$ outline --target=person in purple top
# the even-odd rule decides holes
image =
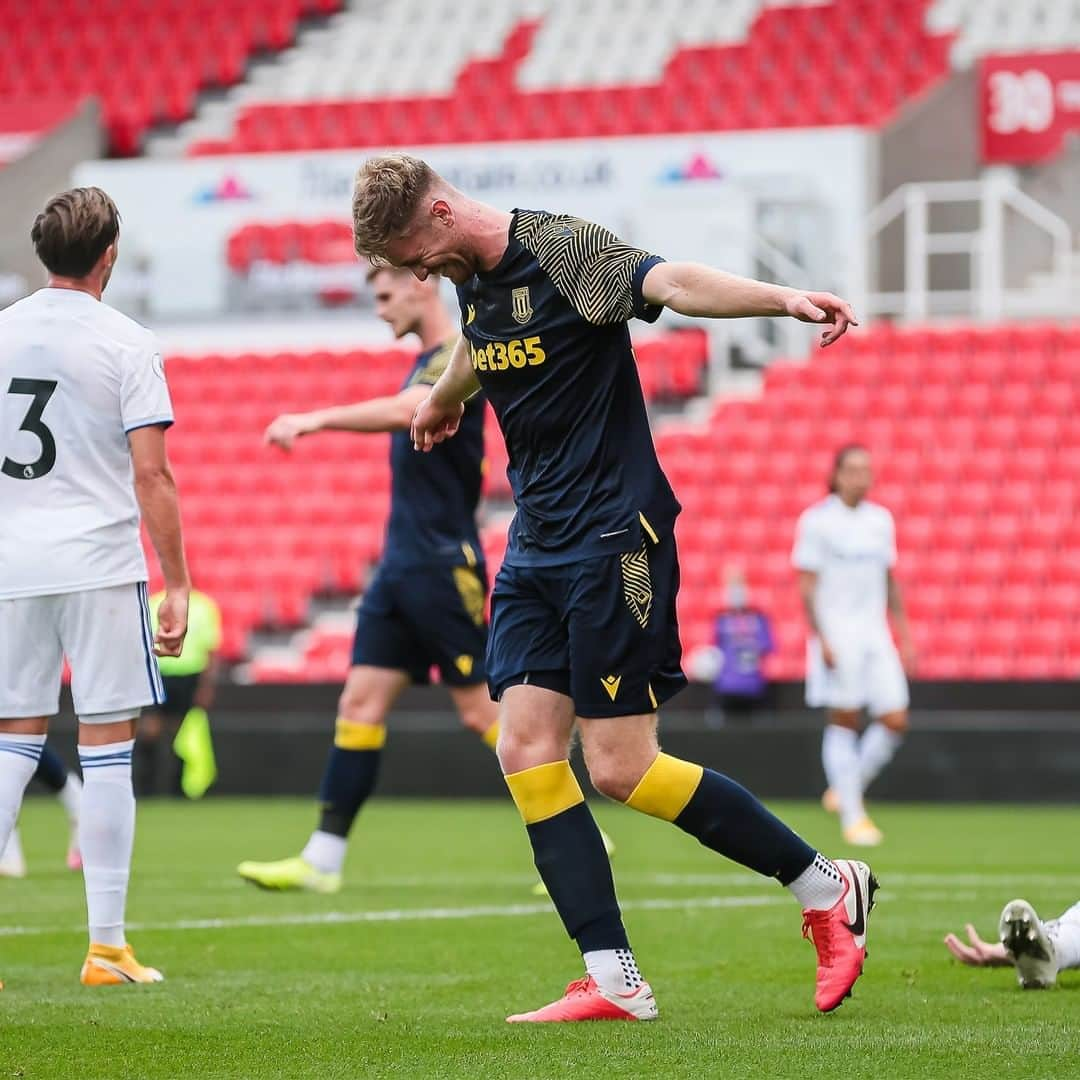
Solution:
[[[769,618],[764,612],[749,606],[745,579],[741,570],[734,566],[728,571],[726,583],[726,608],[717,614],[715,624],[715,643],[720,664],[713,685],[726,709],[733,711],[749,711],[766,696],[768,681],[763,669],[764,658],[775,650]]]

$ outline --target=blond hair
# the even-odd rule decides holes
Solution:
[[[352,207],[355,250],[358,256],[368,258],[374,267],[386,263],[386,247],[395,237],[403,234],[414,219],[424,197],[437,182],[438,176],[425,161],[405,154],[391,153],[370,158],[359,169],[355,180]]]
[[[37,216],[31,230],[31,239],[39,259],[53,275],[78,279],[89,274],[109,246],[115,242],[119,231],[120,215],[112,199],[100,187],[74,188],[54,196]]]

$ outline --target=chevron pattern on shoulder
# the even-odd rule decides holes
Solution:
[[[635,272],[649,254],[620,241],[609,229],[570,215],[525,210],[517,215],[515,235],[519,242],[532,253],[558,290],[589,323],[600,325],[627,321],[633,314],[632,284]]]

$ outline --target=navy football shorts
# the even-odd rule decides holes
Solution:
[[[432,666],[438,667],[442,681],[451,686],[470,686],[486,681],[484,660],[488,631],[484,610],[488,585],[484,563],[472,567],[441,565],[427,567],[380,565],[363,597],[358,614],[351,663],[406,671],[414,683],[427,683]]]
[[[497,575],[492,598],[492,618],[487,655],[488,683],[496,701],[508,687],[528,682],[571,696],[578,716],[589,718],[649,714],[685,687],[687,680],[681,669],[681,647],[675,610],[680,574],[674,537],[669,535],[655,544],[646,538],[638,551],[582,559],[576,563],[546,567],[519,567],[504,565]]]

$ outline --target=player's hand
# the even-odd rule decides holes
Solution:
[[[453,406],[445,407],[435,402],[431,394],[416,408],[411,427],[411,437],[416,451],[429,452],[436,445],[455,435],[458,430],[464,411],[464,404],[460,402]]]
[[[979,967],[990,967],[1011,966],[1013,962],[1003,945],[999,943],[990,943],[982,940],[972,924],[968,923],[965,929],[971,945],[965,944],[953,933],[948,933],[944,939],[944,943],[952,955],[964,965]]]
[[[857,326],[858,322],[850,304],[833,294],[825,292],[796,292],[789,295],[785,304],[786,314],[803,322],[827,324],[833,324],[823,334],[819,342],[822,347],[828,346],[840,338],[850,326]]]
[[[180,656],[184,639],[187,631],[188,617],[189,589],[172,589],[167,591],[158,609],[158,629],[154,639],[154,651],[159,656]]]
[[[264,443],[277,446],[284,450],[291,450],[296,439],[301,436],[309,433],[314,429],[308,416],[304,414],[282,414],[277,417],[269,424],[264,433]]]
[[[827,641],[821,637],[820,643],[823,661],[826,667],[830,670],[836,668],[836,659],[835,654]]]

